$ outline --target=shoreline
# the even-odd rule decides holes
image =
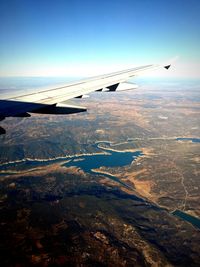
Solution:
[[[187,139],[196,139],[200,139],[199,137],[154,137],[150,138],[129,138],[127,139],[128,141],[117,143],[112,142],[114,141],[103,140],[105,141],[96,141],[95,143],[99,149],[116,152],[122,153],[131,152],[135,152],[140,150],[136,149],[138,148],[132,149],[119,150],[111,148],[122,144],[128,144],[134,141],[135,140],[172,140],[180,142],[185,141],[187,141]],[[70,155],[61,156],[50,158],[29,158],[29,157],[18,160],[16,160],[0,163],[0,168],[7,165],[11,164],[15,164],[22,163],[28,161],[43,162],[59,160],[70,158],[85,156],[102,155],[110,154],[105,152],[101,151],[103,152],[87,153],[81,153]],[[104,147],[101,146],[100,143],[108,143],[110,144],[110,148]],[[140,152],[142,152],[144,151],[142,150],[146,148],[139,148],[141,149]],[[186,139],[186,140],[176,140],[178,139]],[[1,170],[0,172],[1,174]]]

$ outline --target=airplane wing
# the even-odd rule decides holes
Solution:
[[[119,91],[136,88],[134,84],[127,83],[125,82],[134,77],[152,69],[156,69],[162,67],[168,69],[171,65],[148,65],[121,71],[111,73],[106,75],[102,75],[76,82],[71,83],[61,86],[38,90],[34,90],[30,92],[5,98],[0,97],[0,121],[8,117],[27,117],[31,115],[28,113],[59,114],[67,114],[81,112],[86,111],[85,107],[78,106],[68,102],[65,102],[73,98],[79,98],[92,92],[97,91]]]

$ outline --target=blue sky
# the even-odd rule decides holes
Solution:
[[[99,1],[59,0],[0,0],[0,76],[22,76],[91,75],[132,66],[159,62],[177,55],[180,56],[174,76],[200,77],[200,48],[200,0],[194,0],[121,0],[109,1],[103,0]]]

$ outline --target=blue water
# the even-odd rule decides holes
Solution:
[[[172,213],[172,214],[190,223],[194,226],[200,229],[200,219],[198,218],[185,213],[186,212],[179,211],[181,210],[177,210]]]
[[[178,138],[175,140],[180,141],[192,141],[194,143],[199,143],[200,142],[200,138]]]
[[[22,162],[15,162],[7,164],[3,164],[0,166],[0,170],[8,170],[8,172],[0,174],[0,176],[4,176],[6,174],[13,174],[9,170],[10,167],[14,168],[14,170],[18,171],[35,167],[38,167],[60,162],[61,163],[64,161],[69,160],[68,164],[64,162],[62,166],[69,167],[74,166],[82,169],[85,173],[97,174],[102,175],[119,183],[129,188],[132,187],[121,181],[116,177],[111,175],[102,173],[97,171],[93,172],[92,169],[97,169],[101,167],[122,167],[130,165],[137,157],[143,155],[141,151],[130,152],[118,151],[112,151],[111,147],[109,142],[99,142],[93,146],[99,149],[103,152],[105,152],[108,154],[85,155],[79,156],[75,156],[71,157],[67,155],[65,159],[59,159],[43,161],[26,160]],[[102,147],[102,144],[108,145],[106,147]],[[101,147],[98,146],[101,143]]]
[[[83,156],[77,157],[76,156],[75,160],[79,159],[83,159],[79,161],[72,161],[65,164],[63,165],[67,167],[71,166],[75,166],[80,168],[86,172],[91,172],[91,169],[96,169],[102,167],[102,166],[107,167],[122,167],[128,165],[135,159],[139,156],[142,155],[142,151],[130,152],[117,152],[108,150],[110,154],[102,155],[95,155],[91,156],[89,155],[82,157]]]
[[[92,169],[98,169],[103,166],[104,167],[121,167],[125,166],[130,165],[133,160],[142,155],[143,155],[141,151],[129,152],[127,152],[113,151],[108,148],[105,148],[101,147],[102,150],[107,150],[105,151],[110,153],[109,154],[103,155],[95,155],[91,156],[89,155],[77,157],[73,160],[67,163],[63,164],[63,165],[67,167],[74,166],[80,168],[85,172],[90,173],[102,175],[108,178],[116,181],[125,186],[129,188],[131,188],[131,186],[130,186],[125,183],[121,181],[116,177],[105,173],[101,174],[103,173],[97,171],[93,172]],[[77,162],[77,159],[81,159],[79,160]]]
[[[130,189],[134,189],[131,186],[121,181],[115,176],[110,175],[106,173],[103,173],[96,171],[94,173],[93,169],[98,169],[101,167],[122,167],[130,165],[135,159],[144,154],[140,151],[130,152],[116,151],[112,151],[111,147],[109,142],[98,142],[100,143],[95,144],[94,147],[100,149],[102,153],[104,150],[107,154],[86,155],[78,156],[72,156],[74,157],[67,156],[63,160],[62,158],[58,159],[43,161],[26,160],[22,162],[15,162],[7,164],[2,164],[0,167],[0,171],[4,169],[6,173],[0,173],[0,176],[8,175],[12,175],[13,173],[9,171],[9,167],[14,167],[14,170],[22,170],[26,168],[45,166],[54,163],[61,163],[69,159],[69,163],[65,163],[61,166],[69,167],[74,166],[82,169],[84,172],[97,175],[102,175],[117,182],[126,187]],[[194,226],[200,229],[200,219],[197,218],[178,210],[172,213],[172,214],[190,223]],[[186,141],[190,140],[193,142],[199,142],[200,140],[199,138],[178,138],[175,140],[186,140]],[[102,147],[102,144],[106,145],[108,147]],[[133,142],[130,139],[129,142]],[[101,143],[101,147],[98,145]]]

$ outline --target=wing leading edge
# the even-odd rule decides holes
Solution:
[[[123,85],[127,81],[133,77],[141,74],[145,72],[153,69],[157,69],[161,67],[168,69],[170,65],[148,65],[139,67],[98,76],[77,82],[67,84],[62,86],[39,90],[14,96],[9,98],[4,99],[0,98],[0,121],[8,117],[25,117],[30,116],[29,113],[59,114],[69,114],[73,113],[86,111],[86,108],[74,105],[66,102],[71,99],[81,97],[95,91],[114,91],[119,87],[119,91],[123,89]],[[136,86],[129,84],[128,89],[132,89]],[[63,101],[66,104],[62,104]]]

